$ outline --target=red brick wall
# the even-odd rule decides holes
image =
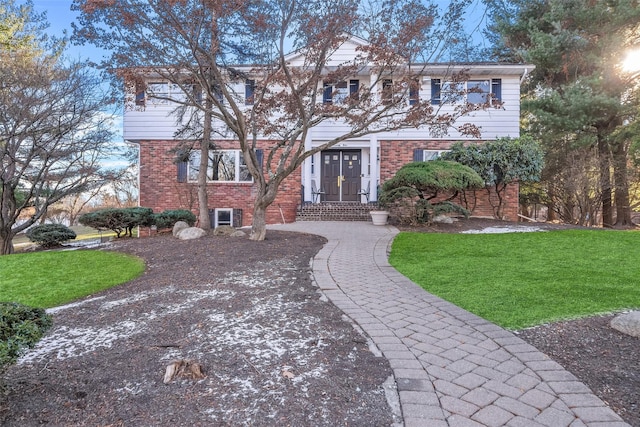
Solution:
[[[174,162],[175,156],[171,151],[176,145],[176,141],[140,141],[140,205],[152,208],[156,213],[168,209],[188,209],[198,215],[197,183],[177,182],[177,166]],[[380,167],[381,183],[390,179],[401,166],[412,161],[414,149],[426,149],[441,150],[448,149],[454,141],[402,141],[380,140]],[[209,209],[220,208],[243,209],[242,225],[246,226],[251,225],[255,187],[252,183],[208,183]],[[301,172],[300,167],[283,182],[278,192],[278,196],[273,204],[267,209],[267,223],[281,223],[283,215],[286,222],[293,222],[301,199]],[[493,209],[486,196],[486,192],[482,190],[475,194],[470,193],[466,195],[467,206],[475,216],[493,216]],[[506,195],[507,202],[503,219],[518,221],[518,184],[508,186]],[[216,141],[217,146],[223,149],[238,149],[237,145],[230,141]],[[269,141],[260,141],[257,148],[269,148]],[[493,200],[497,197],[492,193]]]
[[[188,182],[180,183],[177,179],[177,166],[174,162],[175,156],[170,150],[176,146],[176,141],[140,141],[140,205],[152,208],[156,213],[168,209],[188,209],[198,215],[197,183]],[[242,222],[243,226],[251,225],[253,213],[253,202],[255,198],[255,186],[250,183],[209,183],[207,187],[209,202],[209,209],[222,208],[242,209],[243,213]],[[282,183],[275,201],[267,210],[267,223],[282,223],[281,207],[286,222],[291,222],[295,220],[296,209],[301,199],[301,173],[298,169]],[[222,149],[238,149],[231,141],[219,141],[215,144]],[[263,148],[269,145],[268,141],[258,143],[258,148]]]
[[[404,165],[413,161],[413,155],[414,149],[447,150],[455,141],[406,141],[380,140],[380,182],[383,183],[394,176],[398,169]],[[489,200],[487,190],[480,190],[475,192],[468,192],[458,203],[472,211],[472,215],[477,216],[482,216],[493,217],[494,213],[493,206],[497,206],[497,197],[494,191],[491,192],[491,203]],[[508,185],[505,195],[505,208],[503,214],[503,219],[511,221],[517,221],[519,189],[519,185],[516,183]],[[477,141],[479,145],[485,141]]]

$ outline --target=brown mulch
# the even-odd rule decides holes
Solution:
[[[367,340],[317,289],[310,279],[309,261],[326,242],[318,236],[270,231],[265,242],[253,242],[248,239],[212,236],[185,243],[168,235],[116,241],[109,248],[141,256],[148,264],[145,274],[131,282],[85,299],[78,305],[54,312],[55,327],[21,363],[10,368],[3,378],[4,390],[0,400],[0,424],[10,426],[226,426],[235,425],[330,426],[388,426],[397,420],[384,392],[392,372],[386,360],[370,350]],[[520,337],[539,348],[576,375],[630,424],[640,427],[640,339],[621,334],[607,326],[611,316],[595,317],[551,324],[518,332]],[[457,232],[506,224],[490,220],[473,219],[415,230],[431,232]],[[206,377],[178,376],[165,384],[163,380],[168,364],[180,360],[200,364]],[[561,225],[533,224],[542,228],[567,228]]]
[[[4,426],[278,426],[388,426],[394,421],[382,384],[393,375],[387,360],[371,352],[367,341],[319,291],[310,278],[310,260],[326,241],[316,236],[273,231],[264,242],[210,235],[198,240],[180,241],[169,235],[117,241],[110,248],[140,256],[147,262],[147,271],[137,279],[89,298],[82,304],[55,312],[53,329],[21,363],[11,368],[4,378],[5,394],[1,402],[0,424]],[[183,360],[199,364],[206,375],[204,379],[177,377],[165,385],[163,381],[168,364]]]

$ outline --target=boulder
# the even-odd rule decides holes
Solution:
[[[231,236],[236,230],[232,227],[228,225],[224,225],[218,227],[214,229],[213,234],[216,236]]]
[[[435,223],[452,224],[454,221],[454,219],[446,215],[439,215],[433,218],[433,222]]]
[[[176,237],[181,240],[191,240],[200,238],[206,235],[206,231],[200,228],[196,227],[189,227],[184,229],[183,229],[177,233]]]
[[[624,313],[619,315],[613,318],[610,323],[611,327],[623,333],[636,337],[640,337],[640,311],[632,311],[634,312]]]
[[[246,233],[240,230],[236,230],[229,236],[234,237],[245,237],[246,235]]]
[[[183,230],[190,227],[189,224],[183,221],[177,221],[174,225],[172,231],[173,236],[177,237],[178,233]]]

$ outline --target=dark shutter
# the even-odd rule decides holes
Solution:
[[[246,79],[245,84],[245,104],[248,105],[252,105],[254,104],[255,84],[255,80]]]
[[[349,87],[349,92],[350,96],[352,96],[357,95],[357,94],[359,90],[359,80],[350,80]]]
[[[491,83],[492,100],[499,102],[502,100],[501,87],[501,83],[502,83],[501,79],[493,79],[492,78]]]
[[[416,162],[422,162],[424,157],[423,154],[423,149],[414,149],[413,154],[413,161]]]
[[[259,168],[262,172],[263,168],[263,165],[264,153],[262,149],[257,149],[255,150],[256,154],[256,157]]]
[[[180,182],[186,182],[187,180],[187,162],[185,161],[181,161],[177,162],[177,181]]]
[[[439,79],[431,79],[431,104],[434,105],[438,105],[440,104],[441,94],[441,80]]]
[[[332,95],[333,89],[332,85],[324,83],[323,98],[323,102],[324,104],[328,104],[332,103]]]
[[[413,80],[410,82],[409,93],[409,105],[415,105],[419,103],[419,96],[420,84],[418,80]]]

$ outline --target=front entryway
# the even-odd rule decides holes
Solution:
[[[325,192],[323,199],[325,201],[361,201],[358,194],[361,184],[361,150],[329,150],[321,152],[321,185]]]

